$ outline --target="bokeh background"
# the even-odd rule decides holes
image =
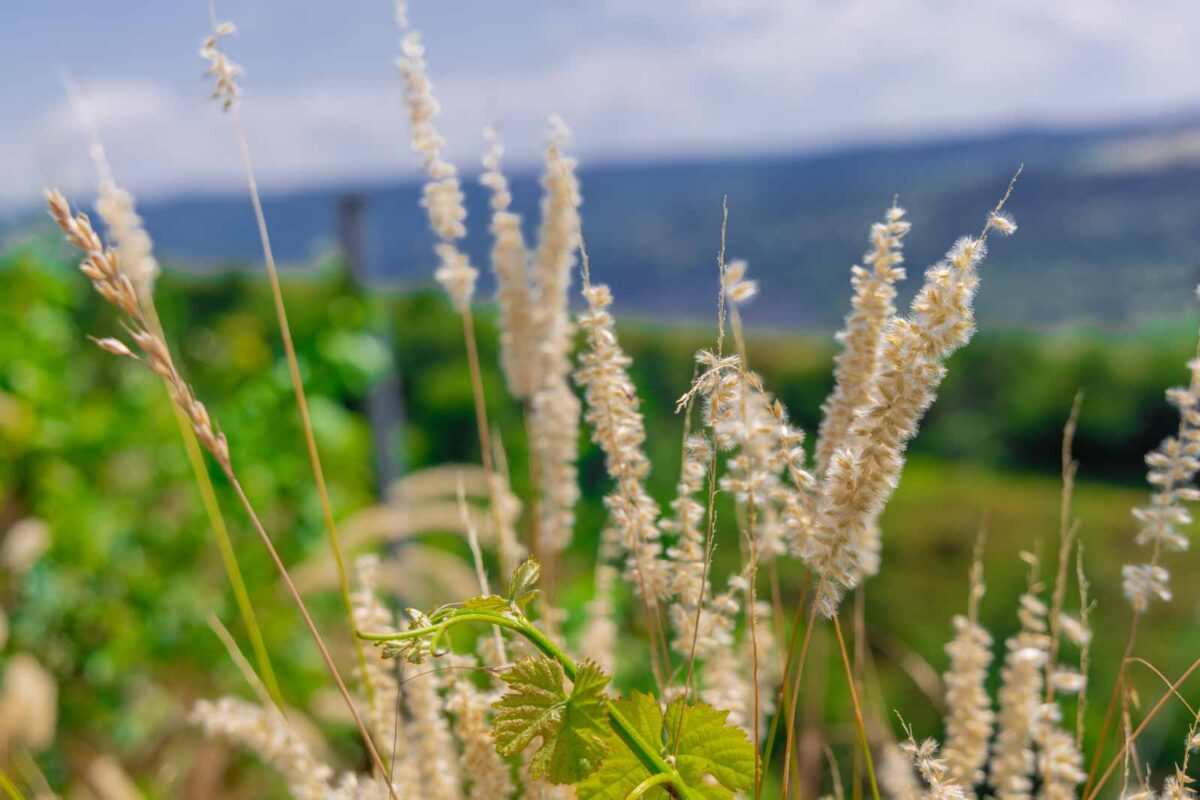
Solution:
[[[1102,708],[1117,668],[1129,613],[1119,591],[1120,564],[1133,560],[1131,507],[1146,497],[1142,456],[1177,425],[1162,390],[1184,381],[1195,348],[1200,247],[1200,56],[1200,6],[1186,2],[861,2],[413,2],[409,15],[425,36],[451,154],[467,176],[471,255],[486,264],[485,198],[474,182],[486,123],[503,131],[517,203],[533,235],[538,212],[537,167],[549,112],[561,113],[574,132],[594,276],[611,284],[651,434],[652,492],[665,504],[674,493],[682,422],[671,410],[692,376],[692,352],[713,340],[721,205],[728,199],[730,253],[746,258],[765,291],[746,309],[752,365],[810,433],[831,383],[832,335],[847,307],[850,267],[865,249],[868,226],[897,198],[910,212],[908,300],[919,273],[963,233],[976,232],[1017,166],[1025,169],[1010,206],[1021,229],[986,261],[976,341],[957,355],[882,524],[887,533],[883,572],[865,591],[870,643],[882,679],[873,703],[884,720],[898,708],[920,733],[938,731],[939,685],[951,615],[964,609],[972,543],[981,527],[989,533],[983,618],[999,642],[1016,627],[1014,602],[1024,585],[1023,548],[1052,560],[1058,535],[1060,436],[1075,393],[1085,391],[1074,452],[1081,464],[1076,509],[1098,613],[1091,701]],[[0,669],[31,656],[53,676],[56,723],[30,742],[0,727],[0,762],[10,774],[32,774],[26,752],[55,787],[89,797],[89,767],[107,757],[149,797],[213,796],[215,774],[225,796],[275,796],[282,786],[251,758],[201,740],[185,719],[191,701],[245,688],[206,620],[211,610],[235,629],[236,612],[161,385],[102,354],[84,338],[116,329],[37,207],[42,186],[57,185],[83,202],[95,195],[86,139],[62,78],[77,82],[120,180],[136,192],[165,270],[157,290],[164,324],[187,375],[231,439],[248,488],[288,562],[312,573],[309,595],[329,631],[339,627],[337,599],[318,578],[328,554],[229,123],[209,100],[195,51],[208,23],[203,2],[13,3],[0,10],[0,52],[14,79],[0,84],[0,192],[0,610]],[[247,67],[243,112],[277,253],[287,268],[285,290],[337,514],[350,523],[387,495],[383,480],[447,462],[478,462],[470,388],[458,320],[437,290],[394,59],[398,45],[387,2],[222,2],[240,28],[230,53]],[[294,702],[322,725],[343,763],[359,758],[346,723],[332,712],[321,665],[222,480],[215,480],[275,662]],[[1174,562],[1176,601],[1154,608],[1138,653],[1174,677],[1198,656],[1196,562],[1185,553]],[[581,440],[584,498],[561,601],[570,614],[588,600],[605,484],[601,455]],[[520,411],[504,394],[491,306],[478,311],[490,416],[503,436],[517,494],[529,496]],[[852,735],[830,645],[818,635],[803,719],[842,747]],[[1143,740],[1142,759],[1168,770],[1187,714],[1173,703]],[[385,545],[397,566],[464,549],[459,536],[434,533]],[[628,637],[620,686],[646,685],[646,653]],[[448,601],[437,588],[396,580],[397,602]],[[369,393],[390,396],[387,435],[373,431]],[[795,601],[798,573],[784,570],[783,599]],[[1162,691],[1153,674],[1137,674],[1146,699]]]

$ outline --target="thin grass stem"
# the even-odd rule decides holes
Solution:
[[[861,706],[857,689],[855,685],[854,674],[848,655],[840,623],[839,617],[835,615],[832,619],[835,633],[849,689],[854,712],[856,725],[862,748],[866,771],[873,800],[880,800],[879,792]]]
[[[355,629],[354,612],[343,552],[333,512],[309,411],[308,404],[283,297],[264,212],[253,169],[248,141],[245,135],[238,110],[235,105],[230,111],[269,279],[273,301],[306,445],[330,545],[335,561],[344,610],[351,630]],[[364,648],[358,638],[352,636],[362,685],[369,704],[375,703],[375,691],[370,678]]]

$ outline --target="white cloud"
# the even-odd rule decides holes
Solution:
[[[485,58],[448,64],[431,36],[430,56],[453,157],[474,168],[482,124],[499,120],[516,162],[537,158],[547,112],[561,112],[576,131],[579,150],[586,159],[800,148],[996,127],[1021,122],[1075,123],[1200,106],[1200,50],[1190,43],[1200,29],[1200,5],[1188,0],[1157,0],[1152,14],[1137,0],[990,0],[796,0],[610,0],[585,12],[536,3],[526,26],[505,30],[503,67],[489,68]],[[388,65],[393,53],[379,52],[379,72],[359,81],[341,74],[324,83],[277,84],[261,92],[248,80],[244,114],[262,184],[273,187],[391,176],[412,170],[397,80]],[[240,169],[227,122],[195,84],[105,79],[101,74],[88,82],[94,110],[118,174],[142,192],[165,193],[236,185]],[[26,202],[47,181],[89,186],[85,150],[66,102],[57,102],[0,132],[0,202]],[[539,34],[555,36],[555,48],[540,47]]]

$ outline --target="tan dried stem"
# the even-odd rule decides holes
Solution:
[[[233,468],[227,440],[214,424],[203,403],[197,399],[176,368],[166,341],[154,334],[142,309],[131,281],[121,270],[117,252],[104,246],[85,213],[73,215],[66,198],[56,191],[47,191],[49,212],[70,243],[85,254],[80,269],[91,281],[97,292],[125,316],[125,326],[136,348],[136,352],[119,339],[97,339],[97,344],[110,353],[135,360],[148,368],[167,383],[172,400],[188,418],[199,442],[211,454],[230,482],[255,530],[269,554],[354,719],[372,760],[382,776],[387,772],[372,739],[319,631],[270,537],[262,525]]]
[[[308,403],[293,341],[267,225],[253,168],[249,144],[243,128],[237,102],[238,90],[236,79],[241,73],[240,67],[229,60],[220,48],[221,38],[234,32],[232,23],[217,23],[214,9],[210,2],[210,16],[212,31],[200,53],[211,64],[207,74],[215,78],[214,96],[230,116],[267,270],[271,292],[297,408],[301,421],[308,455],[318,495],[328,539],[334,556],[345,615],[351,631],[355,630],[353,605],[345,562],[308,407]],[[356,635],[353,639],[361,682],[369,703],[374,704],[374,689],[370,677],[363,643]]]
[[[117,244],[118,253],[132,253],[141,263],[131,279],[153,334],[165,339],[154,300],[153,287],[157,267],[152,254],[152,243],[135,208],[132,195],[117,185],[96,125],[81,91],[69,75],[64,75],[63,81],[89,142],[89,151],[100,185],[99,211]],[[178,407],[171,404],[182,437],[186,455],[200,494],[201,502],[212,529],[219,554],[263,679],[276,703],[283,706],[282,696],[256,614],[243,578],[232,541],[199,445],[186,417]]]
[[[1054,698],[1055,690],[1053,675],[1057,668],[1061,638],[1061,620],[1070,572],[1071,555],[1077,532],[1077,523],[1072,519],[1073,509],[1073,497],[1078,464],[1073,457],[1073,445],[1084,395],[1081,389],[1075,396],[1070,414],[1063,430],[1061,453],[1061,465],[1062,483],[1060,506],[1058,562],[1049,618],[1050,641],[1045,669],[1045,699],[1048,703]]]

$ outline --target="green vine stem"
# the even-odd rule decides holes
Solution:
[[[663,774],[657,774],[649,777],[643,781],[626,796],[625,800],[637,800],[645,795],[651,788],[671,782],[671,777]]]
[[[381,633],[355,632],[360,639],[375,642],[391,642],[414,641],[429,637],[431,648],[436,650],[436,645],[448,629],[457,625],[477,622],[495,625],[521,634],[543,653],[560,664],[567,678],[574,682],[579,671],[575,662],[524,616],[514,612],[502,613],[480,610],[459,610],[433,624],[401,632]],[[638,786],[630,796],[637,798],[655,786],[661,786],[678,800],[701,800],[700,796],[688,788],[679,773],[662,756],[657,750],[640,735],[633,725],[610,701],[606,700],[606,710],[611,728],[651,773],[651,777]]]

